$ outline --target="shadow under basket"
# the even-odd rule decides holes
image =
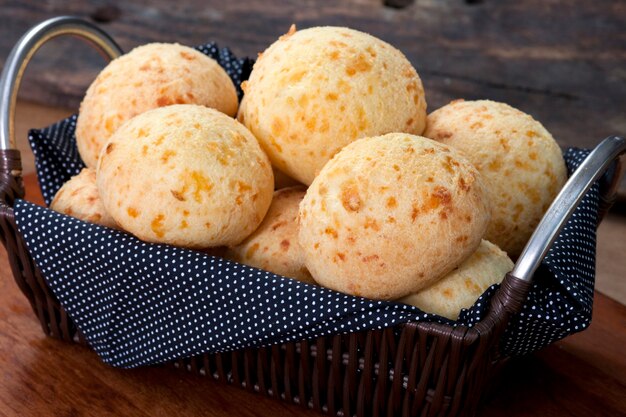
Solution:
[[[533,273],[558,233],[584,194],[608,167],[612,166],[612,173],[601,188],[599,217],[603,215],[612,203],[620,169],[611,164],[625,148],[623,138],[611,137],[604,142],[585,160],[586,172],[576,171],[542,222],[536,232],[514,269],[505,279],[490,301],[490,308],[481,321],[472,326],[455,326],[432,322],[411,322],[384,329],[328,336],[259,348],[249,348],[226,353],[204,354],[170,362],[170,366],[331,415],[342,416],[445,416],[474,415],[490,381],[509,357],[503,353],[500,345],[501,337],[512,316],[520,311],[530,287]],[[77,327],[53,294],[29,253],[24,240],[17,229],[13,208],[16,200],[24,196],[19,151],[10,148],[9,131],[3,133],[0,152],[0,238],[6,249],[15,281],[30,303],[46,335],[69,342],[87,344]],[[20,71],[27,63],[27,53],[39,46],[35,41],[54,31],[55,36],[69,32],[86,38],[112,58],[120,54],[113,41],[93,25],[75,18],[56,18],[35,27],[18,44],[7,61],[0,89],[12,92],[19,83]],[[11,98],[2,116],[11,124],[15,95],[2,95]],[[530,260],[530,267],[522,262]],[[515,273],[525,267],[524,273]]]

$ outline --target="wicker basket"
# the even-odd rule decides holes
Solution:
[[[512,272],[508,274],[492,299],[490,309],[484,319],[472,327],[443,325],[436,323],[408,323],[392,328],[316,338],[311,340],[217,354],[208,354],[177,360],[172,366],[331,415],[446,416],[473,415],[490,379],[508,359],[499,352],[499,340],[512,314],[519,312],[529,288],[532,275],[561,228],[588,189],[626,149],[626,142],[620,137],[610,137],[597,147],[571,178],[536,231]],[[31,29],[17,44],[6,63],[0,84],[3,108],[0,117],[0,238],[7,249],[9,261],[16,282],[29,301],[46,334],[69,342],[86,343],[76,326],[47,286],[16,228],[12,206],[15,200],[24,196],[19,151],[12,149],[13,115],[21,75],[31,56],[42,43],[58,35],[73,34],[88,40],[111,58],[121,54],[119,48],[104,32],[80,19],[63,17],[49,20]],[[611,205],[620,176],[620,163],[603,183],[600,217]]]

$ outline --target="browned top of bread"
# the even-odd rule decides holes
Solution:
[[[234,119],[213,109],[195,105],[174,105],[151,110],[133,118],[116,132],[103,150],[98,167],[97,182],[102,198],[108,211],[123,228],[143,240],[196,248],[237,244],[255,230],[262,220],[271,202],[274,184],[270,163],[252,134]]]
[[[324,167],[309,189],[300,206],[300,224],[299,239],[305,255],[305,263],[315,280],[322,285],[342,292],[378,299],[392,299],[402,297],[429,285],[456,266],[476,249],[486,228],[489,217],[488,201],[480,176],[474,167],[454,150],[428,139],[406,134],[395,133],[377,137],[360,139],[344,148]]]
[[[425,126],[426,104],[422,83],[415,69],[401,52],[387,43],[368,34],[343,27],[316,27],[289,33],[274,43],[261,55],[244,87],[246,92],[237,117],[256,135],[275,167],[307,186],[328,160],[345,145],[359,138],[394,132],[421,134]]]
[[[76,138],[80,155],[87,166],[95,168],[100,151],[111,135],[126,121],[134,116],[154,108],[175,104],[198,104],[213,108],[232,116],[237,112],[238,102],[235,88],[230,78],[217,62],[197,50],[176,44],[153,43],[138,47],[109,63],[91,84],[81,104],[76,127]]]
[[[84,168],[78,175],[74,176],[60,188],[50,205],[51,209],[60,213],[75,217],[81,220],[113,228],[118,228],[116,223],[106,210],[101,200],[96,184],[96,174],[94,169]]]
[[[456,319],[462,309],[471,307],[487,288],[494,284],[501,282],[507,272],[511,271],[514,265],[505,252],[490,242],[483,240],[475,252],[459,266],[434,284],[416,293],[403,298],[401,302],[415,306],[426,312],[434,313],[452,320]]]
[[[485,238],[499,246],[511,256],[519,255],[525,244],[552,201],[565,182],[567,173],[561,150],[551,134],[537,121],[530,116],[506,104],[485,100],[469,101],[457,100],[435,111],[428,116],[425,136],[434,139],[457,149],[477,167],[487,185],[492,203],[492,219]]]

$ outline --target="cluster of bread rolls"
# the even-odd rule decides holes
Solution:
[[[88,168],[68,182],[56,196],[50,208],[88,221],[124,230],[145,241],[176,245],[205,251],[301,281],[368,298],[398,300],[453,319],[489,286],[502,280],[532,231],[566,179],[566,168],[557,143],[541,124],[525,113],[499,102],[457,100],[427,116],[423,84],[414,67],[398,49],[368,34],[342,27],[319,27],[297,31],[293,27],[260,55],[247,82],[243,82],[244,98],[239,105],[231,79],[215,61],[192,49],[174,44],[151,44],[138,48],[110,63],[91,85],[81,105],[76,133],[79,151]]]

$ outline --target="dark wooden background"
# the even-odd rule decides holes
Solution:
[[[232,48],[237,54],[254,56],[272,42],[294,22],[302,28],[318,25],[342,25],[366,31],[391,43],[403,51],[418,69],[425,85],[429,112],[458,97],[469,99],[487,98],[506,102],[533,115],[548,128],[562,145],[592,146],[605,136],[617,133],[626,134],[626,1],[582,0],[564,1],[542,0],[417,0],[406,8],[396,9],[384,6],[381,0],[305,1],[248,0],[244,1],[194,0],[118,1],[0,0],[0,60],[4,60],[21,34],[33,25],[49,17],[67,14],[81,16],[96,21],[117,40],[124,50],[151,41],[175,41],[192,46],[212,40]],[[98,55],[75,40],[58,40],[43,49],[29,69],[20,97],[27,100],[76,109],[85,90],[104,63]]]

